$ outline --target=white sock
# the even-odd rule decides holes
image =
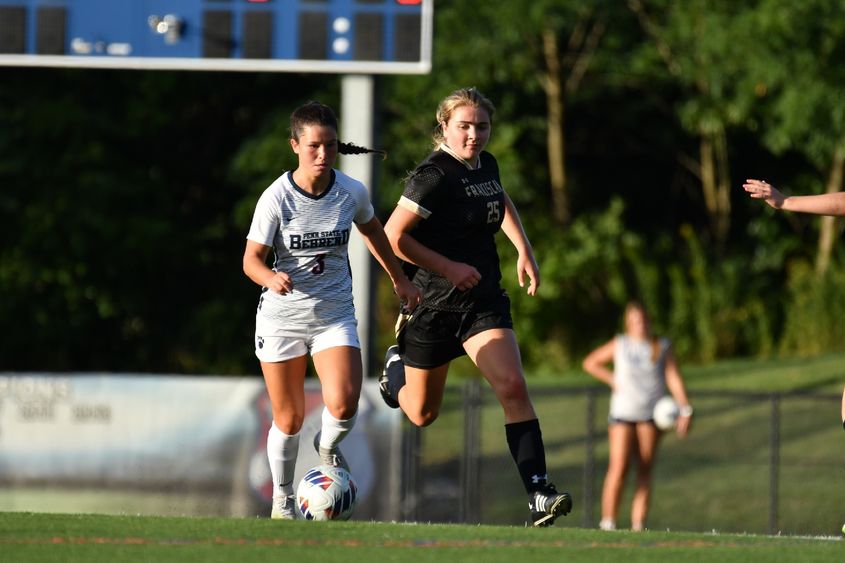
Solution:
[[[340,443],[353,428],[357,417],[357,413],[348,419],[344,420],[337,419],[331,415],[327,407],[322,410],[321,433],[319,447],[325,449],[333,449]]]
[[[601,530],[611,531],[616,529],[616,523],[614,519],[605,517],[601,519],[599,526]]]
[[[273,496],[286,495],[294,495],[293,479],[298,452],[300,434],[288,435],[283,432],[273,423],[268,433],[267,444],[267,452],[274,489]]]

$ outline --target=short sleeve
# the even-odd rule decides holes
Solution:
[[[369,222],[375,215],[374,208],[371,202],[368,190],[361,184],[359,190],[356,190],[356,212],[353,219],[355,223],[360,225]]]
[[[412,173],[405,184],[405,188],[399,202],[399,205],[424,218],[428,218],[432,213],[436,211],[441,197],[441,190],[437,189],[440,185],[445,175],[442,169],[432,163],[420,167]]]
[[[271,247],[273,246],[276,234],[280,227],[280,212],[281,204],[279,200],[277,191],[270,188],[266,189],[257,202],[252,221],[247,237],[247,239]]]

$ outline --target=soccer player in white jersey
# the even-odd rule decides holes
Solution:
[[[256,316],[255,352],[260,362],[273,413],[273,423],[268,434],[267,449],[274,489],[271,518],[295,519],[293,478],[304,416],[304,386],[309,352],[321,384],[323,402],[322,427],[314,442],[323,463],[348,468],[338,446],[354,425],[363,380],[362,363],[352,293],[352,283],[347,248],[353,222],[370,250],[392,280],[395,293],[403,305],[412,310],[420,301],[420,291],[406,278],[375,213],[365,185],[333,168],[337,155],[379,152],[339,142],[337,119],[329,106],[310,101],[291,114],[290,145],[298,157],[297,169],[284,173],[264,191],[256,206],[243,257],[243,270],[247,276],[262,288]],[[266,265],[271,249],[275,255],[272,267]]]

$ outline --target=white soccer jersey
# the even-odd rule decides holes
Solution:
[[[293,284],[293,291],[283,296],[263,288],[258,307],[256,325],[256,336],[283,335],[286,327],[300,327],[317,324],[321,326],[356,318],[352,295],[352,281],[347,249],[352,223],[364,224],[373,218],[374,212],[366,187],[360,182],[337,170],[333,170],[333,180],[322,194],[315,196],[301,189],[294,183],[291,172],[286,172],[270,185],[259,198],[247,239],[273,247],[275,256],[273,270],[289,274]]]

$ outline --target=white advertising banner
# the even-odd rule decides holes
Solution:
[[[204,515],[267,515],[272,490],[266,453],[266,436],[273,418],[262,378],[232,377],[92,374],[0,374],[0,510],[40,510],[39,491],[58,502],[55,511],[73,510],[74,499],[88,510],[99,511],[93,497],[108,491],[102,511],[135,511],[134,506],[147,506],[135,497],[160,497],[168,512]],[[359,489],[359,503],[354,517],[392,518],[392,508],[385,503],[391,486],[398,486],[399,459],[395,453],[400,419],[397,412],[382,405],[374,382],[368,381],[362,394],[356,426],[341,445]],[[323,406],[317,380],[310,381],[306,393],[306,419],[302,430],[296,480],[319,461],[311,441],[319,426]],[[376,482],[386,489],[384,499],[370,495]],[[126,498],[115,508],[115,499]],[[153,502],[149,511],[160,511]]]

